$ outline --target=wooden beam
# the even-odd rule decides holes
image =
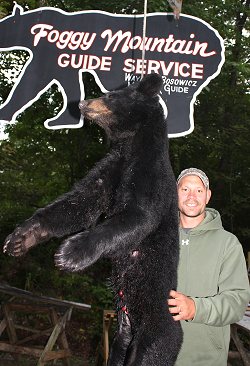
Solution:
[[[8,308],[12,311],[18,311],[28,313],[48,313],[48,309],[50,308],[53,308],[51,304],[51,306],[41,305],[24,303],[23,304],[19,303],[8,303]]]
[[[20,345],[26,343],[30,341],[33,341],[40,338],[45,335],[45,336],[49,337],[51,333],[53,330],[53,328],[51,328],[49,329],[41,330],[32,335],[17,341],[16,344],[16,345]],[[27,331],[30,331],[29,328],[26,328]]]
[[[15,329],[15,325],[13,320],[12,313],[9,309],[8,304],[3,304],[2,307],[2,309],[6,323],[6,326],[9,338],[11,344],[13,344],[17,342],[17,337]]]
[[[250,366],[250,359],[239,337],[237,330],[237,326],[236,324],[232,324],[231,327],[231,336],[234,343],[240,355],[244,366]]]
[[[0,324],[0,336],[1,336],[7,325],[6,321],[7,320],[3,319]]]
[[[69,347],[65,331],[66,321],[63,327],[63,329],[61,333],[58,337],[58,342],[59,346],[63,349],[69,349]],[[58,325],[59,319],[55,310],[56,309],[52,309],[51,312],[51,317],[52,323],[55,327],[57,323]],[[66,366],[70,366],[70,362],[68,359],[64,359],[63,362]],[[69,321],[71,317],[72,309],[73,308],[71,308],[68,314],[68,318],[65,320],[68,321]]]
[[[116,316],[116,315],[115,311],[111,310],[104,310],[103,315],[103,353],[104,361],[105,365],[107,365],[109,353],[109,335],[110,329]]]
[[[91,305],[75,302],[63,300],[61,300],[49,297],[35,295],[28,291],[23,290],[18,288],[12,287],[4,284],[0,284],[0,292],[1,292],[17,297],[22,297],[29,300],[41,302],[48,304],[51,304],[56,305],[62,307],[72,307],[81,310],[87,310],[91,309]]]
[[[4,342],[0,342],[0,351],[2,351],[12,353],[16,353],[22,355],[26,355],[33,356],[37,358],[39,358],[43,352],[43,350],[34,348],[17,346],[8,344]],[[48,351],[44,357],[44,361],[49,361],[70,356],[71,354],[69,350],[61,350],[57,351]]]

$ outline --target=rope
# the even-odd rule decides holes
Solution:
[[[142,67],[141,78],[143,78],[144,74],[144,68],[145,52],[145,40],[146,36],[147,16],[147,0],[144,0],[144,10],[143,27],[143,35],[142,52]]]

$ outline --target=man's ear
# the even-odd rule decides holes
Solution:
[[[211,196],[212,193],[210,189],[207,189],[207,194],[206,203],[207,205],[210,200]]]

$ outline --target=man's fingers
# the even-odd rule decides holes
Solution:
[[[177,301],[174,299],[168,299],[168,305],[171,306],[176,306],[177,305]]]
[[[180,307],[176,306],[177,307],[171,307],[169,308],[169,312],[172,314],[178,314],[180,311]]]
[[[171,290],[169,294],[171,297],[176,298],[179,293],[177,291],[173,290]]]
[[[179,314],[175,315],[174,314],[173,318],[175,321],[179,321],[183,319],[181,315]]]

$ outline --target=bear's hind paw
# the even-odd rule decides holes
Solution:
[[[54,256],[54,260],[56,267],[60,270],[68,271],[69,272],[74,272],[82,270],[80,269],[78,264],[73,262],[73,260],[69,258],[65,258],[65,256],[60,253],[56,253]]]
[[[74,272],[83,270],[98,260],[101,254],[97,249],[94,242],[93,237],[90,236],[88,230],[77,234],[65,240],[61,245],[59,249],[55,255],[55,264],[59,269]]]

